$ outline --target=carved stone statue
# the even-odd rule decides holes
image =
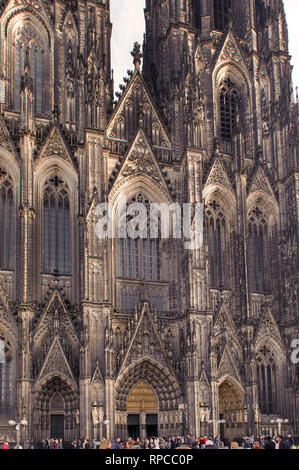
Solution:
[[[80,412],[78,408],[74,411],[74,412],[76,424],[79,424],[80,422]]]
[[[254,408],[254,415],[255,423],[258,423],[260,420],[260,412],[259,407],[257,403],[255,403]]]

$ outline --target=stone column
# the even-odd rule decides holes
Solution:
[[[90,353],[90,320],[89,316],[90,312],[83,307],[82,336],[82,344],[80,350],[80,437],[89,439],[91,437],[91,426],[92,422],[91,411],[91,390],[90,386],[91,376]]]
[[[146,412],[144,411],[143,410],[140,414],[140,437],[146,436]]]
[[[34,318],[34,313],[31,307],[27,305],[20,305],[19,308],[18,316],[20,324],[20,340],[19,371],[17,385],[17,416],[14,418],[19,421],[26,417],[28,424],[23,431],[24,439],[27,440],[31,440],[33,436],[32,417],[32,404],[31,389],[33,381],[32,376],[32,322]]]
[[[114,397],[115,380],[112,378],[106,378],[105,381],[105,421],[109,420],[109,425],[105,424],[106,428],[104,431],[104,434],[109,432],[109,437],[108,435],[105,437],[112,439],[116,437],[115,434],[115,395]]]

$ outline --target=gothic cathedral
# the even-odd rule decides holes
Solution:
[[[115,101],[110,57],[111,25],[109,0],[0,0],[0,223],[0,437],[14,434],[7,421],[26,418],[28,425],[22,430],[23,438],[35,442],[47,437],[90,438],[158,435],[162,436],[220,434],[227,440],[248,433],[277,433],[273,419],[289,419],[283,430],[299,434],[299,367],[291,359],[293,339],[299,338],[299,180],[298,99],[293,96],[287,26],[282,0],[146,0],[145,13],[146,31],[142,48],[135,42],[132,62]],[[204,203],[204,242],[201,248],[186,251],[180,238],[97,238],[98,204],[107,201],[116,210],[121,195],[129,201],[149,203]]]

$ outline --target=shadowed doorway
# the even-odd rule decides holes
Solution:
[[[64,401],[60,393],[56,392],[53,396],[50,403],[50,410],[51,438],[64,439]]]

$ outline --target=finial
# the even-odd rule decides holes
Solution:
[[[135,70],[140,70],[141,60],[141,59],[143,56],[141,52],[141,47],[139,43],[135,41],[133,51],[132,50],[131,54],[133,58],[133,62],[135,67]]]

